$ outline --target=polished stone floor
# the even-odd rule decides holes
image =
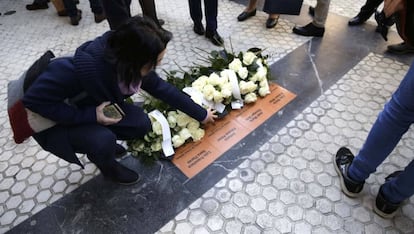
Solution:
[[[26,11],[23,6],[31,1],[0,0],[0,111],[0,202],[0,233],[250,233],[414,233],[414,197],[405,202],[395,218],[387,221],[372,213],[372,205],[379,187],[388,174],[405,166],[413,159],[414,131],[408,131],[391,155],[368,180],[359,198],[351,199],[341,194],[338,178],[332,165],[332,158],[339,146],[347,146],[357,153],[377,115],[405,74],[414,57],[410,55],[395,56],[386,52],[386,45],[401,42],[394,30],[386,43],[375,31],[375,23],[372,18],[363,26],[347,27],[347,21],[358,12],[364,0],[332,1],[324,38],[312,38],[297,36],[291,32],[293,25],[308,23],[311,19],[307,12],[307,5],[314,5],[316,1],[306,0],[300,16],[282,16],[274,29],[265,29],[266,14],[262,12],[245,22],[237,22],[236,17],[243,9],[246,1],[219,0],[219,32],[225,39],[225,46],[236,51],[242,51],[254,46],[264,48],[269,55],[273,81],[297,94],[297,98],[195,177],[189,180],[171,163],[161,162],[151,166],[140,165],[139,161],[129,156],[123,158],[121,162],[143,175],[143,182],[133,186],[120,186],[104,180],[94,165],[85,156],[79,155],[86,169],[69,164],[42,150],[33,140],[17,145],[13,142],[7,116],[6,94],[8,81],[16,78],[45,50],[50,49],[58,55],[68,55],[80,44],[95,37],[109,29],[107,23],[95,24],[87,1],[81,1],[79,8],[83,10],[83,17],[79,27],[70,26],[68,18],[58,17],[51,4],[49,9],[33,12]],[[186,1],[156,0],[158,13],[174,36],[160,70],[171,70],[191,65],[199,55],[198,49],[207,50],[219,49],[200,36],[193,33]],[[141,13],[137,1],[133,1],[132,10],[135,15]],[[13,9],[17,13],[5,14]]]

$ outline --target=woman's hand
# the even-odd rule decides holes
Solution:
[[[110,118],[104,115],[103,111],[104,107],[110,104],[110,102],[103,102],[103,103],[96,107],[96,114],[97,122],[103,125],[110,125],[118,123],[122,118]]]
[[[207,110],[207,114],[206,118],[201,122],[204,124],[209,123],[209,122],[213,123],[217,117],[216,112],[216,110],[208,109]]]

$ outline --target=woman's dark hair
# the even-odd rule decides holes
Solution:
[[[130,19],[111,34],[108,39],[108,46],[106,52],[106,59],[110,62],[116,65],[118,75],[117,79],[129,86],[133,82],[139,82],[142,78],[140,72],[142,67],[148,63],[155,67],[157,63],[158,55],[165,49],[167,44],[171,38],[150,19],[137,16],[130,18]]]

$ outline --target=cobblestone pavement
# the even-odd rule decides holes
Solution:
[[[369,178],[360,198],[350,200],[340,192],[338,179],[332,165],[332,156],[340,146],[347,145],[355,152],[360,148],[376,116],[409,67],[377,54],[370,54],[294,119],[258,151],[253,154],[200,198],[163,227],[158,233],[283,233],[287,232],[304,233],[339,233],[343,232],[364,233],[414,233],[414,197],[407,201],[394,219],[390,220],[381,219],[372,212],[372,204],[380,184],[387,174],[406,165],[411,159],[414,146],[414,132],[409,130],[391,157]],[[13,142],[7,116],[6,105],[7,82],[17,77],[39,56],[47,49],[51,49],[58,56],[71,53],[80,44],[99,35],[108,29],[107,23],[95,24],[87,2],[82,0],[78,8],[83,9],[83,17],[79,26],[73,28],[66,17],[58,17],[53,9],[30,12],[23,7],[31,1],[1,0],[0,5],[0,101],[0,202],[0,233],[4,233],[50,204],[69,193],[99,173],[95,166],[82,155],[81,160],[85,166],[84,171],[75,165],[71,165],[40,149],[33,140],[17,145]],[[225,0],[220,0],[219,23],[219,32],[226,39],[226,47],[235,51],[244,50],[252,46],[266,48],[271,57],[269,62],[273,63],[310,39],[291,34],[293,23],[282,18],[275,30],[265,30],[263,25],[267,15],[259,11],[258,16],[241,25],[234,19],[244,6]],[[174,32],[174,38],[170,44],[163,64],[160,69],[177,69],[177,65],[184,67],[193,63],[199,48],[208,51],[217,48],[203,38],[192,33],[192,25],[188,12],[187,1],[156,0],[159,17],[167,21],[166,28]],[[359,0],[332,1],[330,12],[349,17],[354,16],[365,1]],[[132,13],[140,13],[137,1],[133,1]],[[16,10],[16,14],[4,15],[8,10]],[[305,1],[306,4],[312,5],[317,1]]]

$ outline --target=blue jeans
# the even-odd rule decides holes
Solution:
[[[348,172],[350,177],[358,181],[365,181],[388,156],[393,150],[403,135],[414,121],[414,63],[413,63],[398,88],[393,94],[391,99],[385,106],[383,110],[379,115],[370,132],[361,150],[349,168]],[[414,160],[408,164],[403,172],[397,177],[386,183],[382,187],[382,191],[387,200],[394,203],[398,203],[408,198],[414,194]]]

